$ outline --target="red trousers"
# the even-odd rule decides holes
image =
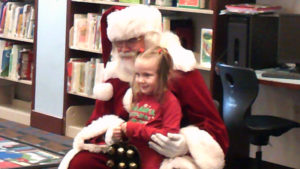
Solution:
[[[81,151],[71,160],[69,165],[69,169],[109,169],[106,165],[106,163],[108,159],[104,154],[100,153],[93,153],[86,151]]]
[[[101,153],[93,153],[86,151],[81,151],[71,160],[69,165],[69,169],[109,169],[106,165],[107,160],[108,160],[107,156]],[[162,156],[157,154],[154,150],[151,150],[147,152],[146,153],[146,149],[142,149],[141,156],[141,169],[159,169],[160,164],[162,160]]]

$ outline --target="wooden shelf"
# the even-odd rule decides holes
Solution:
[[[77,47],[72,46],[68,48],[70,48],[70,49],[82,51],[89,52],[93,53],[102,54],[102,49],[99,50],[91,49],[79,48]]]
[[[10,81],[24,84],[28,85],[32,85],[32,81],[28,80],[22,80],[14,79],[7,77],[0,76],[0,79],[2,79]]]
[[[21,38],[17,37],[13,37],[1,34],[0,33],[0,38],[3,38],[4,39],[17,41],[30,43],[34,43],[34,40],[33,39]]]
[[[69,107],[66,113],[66,127],[65,132],[66,136],[73,137],[75,137],[80,130],[85,126],[86,122],[89,118],[94,108],[94,105],[84,105],[82,106],[73,106]]]
[[[169,11],[180,12],[198,13],[201,14],[209,14],[209,15],[213,14],[213,10],[207,9],[193,9],[187,8],[173,7],[155,6],[156,7],[161,10]],[[72,0],[73,2],[90,3],[96,4],[109,5],[127,6],[133,5],[135,5],[131,3],[127,3],[113,2],[107,1],[91,0]]]
[[[0,118],[12,121],[23,124],[28,125],[30,125],[30,120],[31,106],[31,102],[28,102],[16,99],[13,99],[11,104],[0,104]]]
[[[96,97],[95,96],[91,96],[84,93],[72,92],[68,91],[68,94],[70,94],[83,97],[92,99],[96,99]]]

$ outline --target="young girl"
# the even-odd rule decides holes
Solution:
[[[133,96],[131,108],[129,115],[129,121],[114,129],[112,139],[115,140],[120,140],[123,134],[128,138],[130,143],[136,146],[141,155],[141,169],[158,169],[164,157],[148,147],[148,143],[152,134],[159,133],[166,135],[169,133],[177,133],[179,132],[181,117],[182,117],[181,110],[179,103],[175,96],[167,89],[167,85],[168,77],[173,67],[173,63],[171,57],[166,49],[159,47],[153,47],[144,52],[144,53],[137,56],[134,64],[135,74],[133,82]]]

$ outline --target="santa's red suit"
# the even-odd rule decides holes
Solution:
[[[193,53],[183,48],[180,44],[178,37],[170,33],[162,33],[161,37],[160,46],[167,48],[173,60],[176,71],[176,75],[170,79],[169,88],[179,101],[181,106],[183,115],[181,133],[185,138],[189,151],[188,155],[172,158],[167,158],[162,162],[161,169],[170,169],[174,168],[187,169],[220,169],[224,167],[224,161],[226,152],[229,145],[227,132],[224,124],[214,104],[210,93],[199,71],[195,69],[196,61]],[[110,68],[110,77],[105,83],[99,84],[95,87],[94,91],[97,97],[95,108],[89,120],[89,125],[86,127],[75,137],[73,149],[65,156],[59,168],[66,168],[75,166],[79,168],[85,168],[91,164],[96,168],[108,168],[105,166],[107,159],[102,153],[92,153],[101,151],[101,148],[97,148],[92,146],[83,144],[82,140],[89,140],[93,143],[97,143],[101,142],[97,136],[102,136],[109,127],[122,123],[121,118],[127,117],[125,108],[130,98],[123,97],[129,87],[132,76],[130,76],[120,69],[122,67],[120,62],[116,60],[113,68]],[[90,152],[81,150],[89,150]]]

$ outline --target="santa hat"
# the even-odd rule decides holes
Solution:
[[[115,41],[126,40],[132,38],[138,37],[145,34],[149,32],[162,32],[162,18],[161,14],[157,8],[151,6],[141,5],[134,5],[126,8],[115,6],[106,11],[102,16],[101,23],[101,30],[102,52],[102,58],[105,65],[108,60],[112,49],[111,42]]]
[[[112,45],[110,41],[107,36],[107,17],[109,14],[118,10],[124,9],[126,7],[117,6],[113,6],[107,10],[102,14],[101,21],[101,36],[102,54],[102,59],[105,66],[106,66],[106,64],[109,59],[110,53],[112,49]]]

